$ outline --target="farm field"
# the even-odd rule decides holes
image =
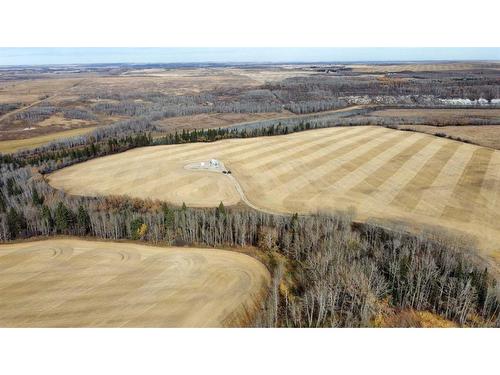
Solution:
[[[453,123],[465,118],[488,119],[496,119],[500,125],[500,109],[496,108],[481,108],[473,109],[469,108],[465,109],[461,108],[452,109],[446,108],[420,108],[416,109],[406,108],[391,108],[389,109],[384,109],[371,112],[372,116],[391,118],[414,119],[415,118],[423,117],[430,122],[439,121],[446,121],[452,124]]]
[[[488,147],[500,150],[500,125],[480,125],[476,126],[472,125],[442,126],[420,125],[399,125],[397,128],[430,134],[435,134],[439,133],[457,139],[459,138],[477,145]]]
[[[186,130],[202,129],[223,127],[227,127],[235,124],[253,121],[286,117],[286,113],[276,112],[271,112],[267,113],[220,113],[202,114],[167,118],[154,123],[166,132],[172,132]],[[294,115],[290,113],[289,116]]]
[[[359,220],[378,219],[405,222],[419,227],[436,226],[474,237],[496,268],[500,262],[500,231],[497,224],[500,219],[500,152],[494,150],[419,133],[398,131],[374,126],[358,126],[321,129],[282,136],[247,139],[233,139],[217,142],[143,148],[78,164],[58,171],[49,176],[49,181],[53,186],[69,193],[83,195],[126,195],[142,198],[150,197],[180,205],[184,202],[189,206],[217,206],[221,200],[225,205],[235,204],[242,200],[263,211],[283,213],[309,213],[355,208]],[[231,177],[210,171],[185,169],[186,164],[212,159],[220,159],[232,173]]]
[[[214,327],[241,323],[266,291],[270,276],[264,265],[247,255],[223,250],[190,248],[160,248],[130,243],[104,242],[73,239],[52,239],[47,240],[0,245],[0,327]]]
[[[244,127],[251,128],[253,124],[266,120],[272,119],[278,121],[289,119],[302,119],[307,122],[310,118],[337,113],[345,113],[359,109],[367,108],[367,105],[353,105],[348,107],[332,110],[327,110],[311,114],[295,114],[290,111],[262,113],[226,113],[204,114],[169,118],[155,122],[166,132],[173,132],[182,130],[186,130],[230,127]]]
[[[83,135],[91,132],[97,127],[87,127],[83,128],[80,128],[62,131],[60,132],[43,135],[21,139],[6,140],[0,141],[0,153],[6,153],[18,151],[24,149],[28,149],[38,147],[50,143],[50,142],[71,137]]]
[[[463,71],[473,69],[477,67],[477,64],[472,63],[454,62],[449,63],[442,63],[438,64],[432,63],[420,63],[416,64],[412,63],[394,64],[382,64],[378,65],[366,64],[360,64],[346,65],[355,72],[366,73],[375,73],[398,72],[412,71],[415,72],[430,72],[453,71]],[[489,64],[492,69],[500,69],[497,63]]]

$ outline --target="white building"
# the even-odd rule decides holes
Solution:
[[[211,159],[209,163],[210,163],[210,167],[215,168],[219,168],[220,164],[218,160],[214,159]]]

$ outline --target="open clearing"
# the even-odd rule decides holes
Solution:
[[[172,132],[186,130],[203,129],[225,127],[241,123],[285,117],[286,113],[282,112],[266,112],[262,113],[212,113],[184,116],[165,118],[154,123],[167,132]],[[290,112],[289,117],[294,116]]]
[[[398,220],[420,226],[438,226],[475,236],[493,264],[500,265],[500,152],[490,149],[420,133],[399,131],[373,126],[357,126],[322,129],[280,136],[245,139],[232,139],[216,142],[142,148],[72,166],[56,172],[49,177],[51,185],[70,193],[82,195],[127,195],[142,198],[155,198],[181,205],[183,201],[189,206],[217,206],[221,200],[227,206],[241,201],[241,195],[232,179],[239,183],[247,200],[255,207],[265,211],[303,214],[355,207],[359,220],[371,218]],[[219,159],[232,172],[232,176],[200,170],[187,170],[184,165],[212,159]]]
[[[246,313],[253,309],[257,300],[265,293],[270,277],[264,265],[247,255],[223,250],[188,248],[160,248],[130,243],[102,242],[71,239],[56,239],[4,245],[0,245],[0,327],[213,327],[237,324],[245,319]]]
[[[56,140],[63,139],[70,137],[78,136],[92,132],[96,127],[86,127],[84,128],[80,128],[53,133],[24,139],[20,139],[0,141],[0,153],[8,153],[18,151],[24,149],[28,149],[38,147],[49,143]]]

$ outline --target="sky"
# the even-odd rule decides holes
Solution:
[[[500,60],[500,48],[376,48],[372,47],[368,48],[41,48],[26,48],[0,48],[0,65],[40,65],[63,64],[131,63],[143,64],[148,63],[261,63],[314,62],[352,62],[415,61],[448,60]]]

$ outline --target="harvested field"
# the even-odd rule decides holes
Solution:
[[[226,127],[240,123],[277,118],[281,118],[287,115],[291,116],[294,114],[283,112],[269,112],[265,113],[216,113],[192,115],[167,118],[154,122],[166,132],[171,132],[180,131],[183,129],[187,130]]]
[[[472,109],[458,108],[454,109],[442,108],[417,108],[413,109],[407,108],[393,108],[389,109],[386,109],[374,111],[369,114],[373,116],[395,118],[425,118],[431,121],[447,120],[448,122],[458,121],[464,118],[493,119],[496,119],[500,125],[500,108],[488,108],[480,109],[482,108]]]
[[[304,70],[299,67],[289,67],[277,66],[262,69],[260,68],[247,68],[243,69],[235,67],[219,68],[175,69],[146,69],[129,71],[123,74],[122,77],[128,76],[137,77],[150,77],[161,78],[175,83],[184,82],[184,87],[195,88],[201,83],[206,84],[203,77],[209,77],[208,85],[215,85],[213,84],[224,85],[232,84],[241,85],[255,85],[262,84],[266,82],[279,81],[291,77],[315,75],[317,72]]]
[[[245,196],[243,200],[264,211],[287,213],[308,213],[355,208],[360,221],[375,218],[401,221],[419,226],[438,226],[474,236],[496,264],[500,264],[500,230],[497,224],[500,220],[500,152],[494,150],[419,133],[405,132],[372,126],[359,126],[322,129],[281,136],[246,139],[233,139],[212,143],[161,146],[137,149],[87,162],[63,169],[49,176],[50,184],[71,193],[83,195],[122,194],[143,198],[155,198],[181,205],[183,201],[189,206],[215,206],[222,200],[226,205],[238,203],[242,196],[232,178],[238,182]],[[185,164],[208,160],[212,158],[220,160],[233,172],[231,176],[205,171],[185,170]]]
[[[500,150],[500,125],[482,125],[476,126],[472,125],[448,126],[413,125],[412,125],[401,125],[397,127],[400,129],[410,130],[430,134],[442,134],[455,139],[460,139],[481,146],[488,147]]]
[[[7,153],[14,152],[19,150],[33,148],[44,145],[53,141],[70,137],[82,135],[92,131],[97,127],[83,127],[85,128],[80,128],[43,135],[29,138],[21,139],[6,140],[0,141],[0,153]]]
[[[282,112],[246,113],[214,113],[175,117],[165,119],[154,122],[167,132],[173,132],[183,130],[203,129],[235,126],[252,126],[252,123],[272,119],[277,121],[284,120],[291,118],[298,119],[302,119],[307,122],[311,117],[318,116],[326,116],[335,113],[343,113],[368,107],[364,105],[354,105],[343,108],[318,112],[310,114],[295,114],[286,110]]]
[[[127,243],[87,241],[74,239],[56,239],[4,245],[0,245],[0,327],[211,327],[237,324],[246,318],[257,300],[265,292],[270,276],[263,264],[245,254],[215,249],[180,248],[163,248]]]
[[[150,73],[148,70],[128,72],[120,76],[100,78],[91,83],[94,85],[93,90],[105,89],[115,91],[131,89],[137,92],[148,92],[155,91],[178,95],[195,94],[207,90],[235,87],[256,87],[260,83],[243,76],[229,73],[222,69],[201,69],[190,69],[154,70]]]
[[[240,197],[234,186],[228,183],[226,176],[206,171],[194,171],[184,168],[188,163],[201,161],[200,159],[164,158],[163,152],[159,155],[161,162],[152,160],[153,155],[149,153],[143,154],[144,149],[135,149],[132,154],[126,153],[131,157],[124,167],[123,161],[112,156],[103,157],[104,164],[100,165],[93,163],[82,163],[80,168],[71,167],[57,172],[50,176],[50,180],[53,185],[74,194],[87,195],[127,195],[144,199],[149,198],[157,199],[180,204],[184,202],[190,207],[206,207],[217,206],[221,201],[226,205],[233,205],[239,202]],[[166,151],[162,146],[162,150],[155,148],[148,148],[152,151]]]
[[[500,69],[500,64],[496,63],[472,63],[453,62],[449,63],[419,63],[397,64],[359,64],[347,65],[347,67],[352,68],[353,71],[363,73],[375,73],[398,72],[412,71],[415,72],[431,72],[454,71],[462,71],[487,67],[491,69]]]
[[[46,97],[51,97],[62,92],[67,93],[71,88],[80,83],[82,79],[79,77],[77,78],[65,78],[29,80],[18,80],[14,81],[0,82],[0,103],[19,102],[29,104],[40,100]]]

